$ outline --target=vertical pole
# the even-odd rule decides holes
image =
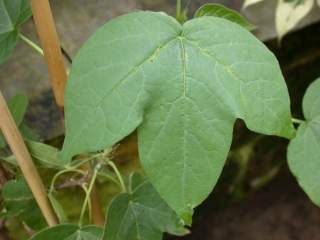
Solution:
[[[60,46],[59,38],[58,37],[53,18],[49,2],[49,0],[31,0],[31,6],[34,20],[38,34],[44,53],[44,54],[48,67],[49,74],[55,98],[57,104],[63,111],[64,101],[64,91],[66,83],[67,77],[67,73],[65,65]]]
[[[55,215],[46,193],[45,188],[38,172],[34,164],[28,151],[21,135],[9,110],[1,91],[0,92],[0,127],[7,142],[10,147],[25,178],[39,206],[39,207],[49,226],[57,225],[57,219]]]

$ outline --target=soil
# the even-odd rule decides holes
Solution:
[[[237,239],[238,240],[316,240],[320,239],[320,209],[313,205],[305,194],[301,190],[293,177],[288,172],[286,167],[280,175],[267,186],[239,202],[233,204],[224,210],[220,211],[212,212],[195,223],[191,234],[182,238],[172,238],[172,240],[231,240]]]

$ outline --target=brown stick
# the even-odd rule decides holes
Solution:
[[[92,189],[90,197],[91,199],[91,204],[92,216],[93,224],[100,226],[103,226],[104,224],[104,216],[102,213],[101,202],[100,204],[99,194],[95,183]]]
[[[103,226],[104,224],[104,216],[102,210],[101,204],[99,196],[99,193],[96,186],[96,183],[94,183],[93,188],[90,195],[91,202],[92,218],[92,222],[96,225]],[[90,170],[92,169],[89,163],[82,165],[81,168],[86,171]],[[90,179],[89,180],[90,182]]]
[[[10,147],[25,178],[49,226],[57,225],[57,221],[58,222],[51,205],[47,197],[46,191],[42,181],[36,168],[32,160],[24,142],[21,135],[9,110],[1,91],[0,92],[0,127],[7,142]]]
[[[31,4],[34,20],[44,53],[45,58],[47,63],[52,86],[56,102],[59,107],[63,110],[64,102],[64,93],[67,77],[67,73],[63,57],[61,51],[60,44],[53,18],[49,2],[48,0],[31,0]]]

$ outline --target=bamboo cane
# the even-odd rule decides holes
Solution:
[[[34,164],[23,140],[21,135],[9,110],[1,91],[0,92],[0,127],[7,142],[10,147],[25,178],[39,206],[39,207],[49,226],[57,225],[57,219],[55,215],[46,193],[45,188],[38,172]]]
[[[56,102],[59,107],[63,110],[64,102],[64,93],[67,77],[67,73],[64,61],[61,50],[58,35],[55,26],[49,2],[48,0],[31,0],[31,4],[33,15],[34,20],[38,34],[44,53],[44,54],[48,67],[49,74]]]

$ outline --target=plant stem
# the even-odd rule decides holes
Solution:
[[[292,122],[297,124],[301,124],[305,122],[305,121],[300,119],[292,118]]]
[[[181,0],[177,0],[176,5],[176,19],[180,19],[181,13]]]
[[[108,161],[108,165],[113,169],[119,180],[122,191],[123,192],[127,192],[127,190],[122,177],[118,169],[115,164],[111,161]]]
[[[91,193],[94,186],[94,184],[98,174],[98,172],[101,166],[99,164],[95,166],[93,174],[91,179],[90,182],[88,190],[87,189],[85,198],[81,211],[79,222],[79,226],[82,226],[83,222],[84,215],[87,207],[88,203],[90,200]]]
[[[36,51],[41,55],[44,56],[44,52],[43,52],[42,48],[41,48],[35,43],[20,32],[19,35],[20,38],[25,42],[32,48]]]
[[[0,127],[5,138],[12,151],[16,158],[18,164],[24,176],[41,211],[49,226],[55,226],[58,222],[57,218],[54,212],[51,204],[48,198],[44,185],[40,176],[33,162],[29,152],[9,110],[5,100],[0,90]]]
[[[64,170],[63,170],[54,175],[54,176],[51,182],[49,193],[52,193],[54,190],[55,183],[60,176],[66,173],[74,172],[77,173],[84,175],[85,175],[85,172],[77,169],[66,169]]]

